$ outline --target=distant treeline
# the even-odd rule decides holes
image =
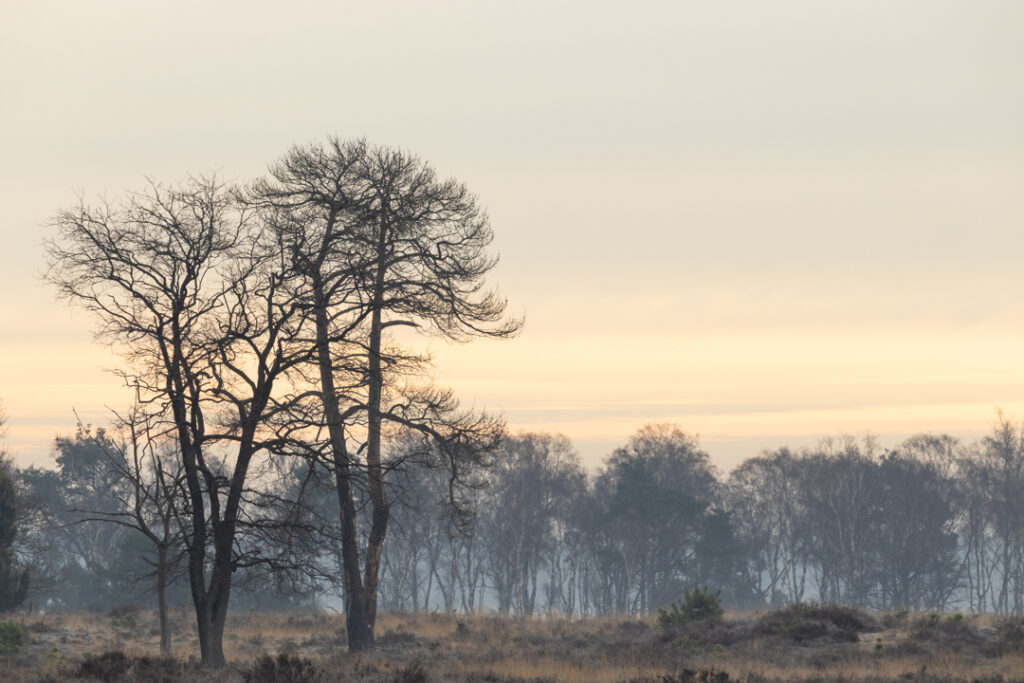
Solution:
[[[955,609],[1009,613],[1024,612],[1024,444],[1020,430],[1002,419],[990,436],[970,445],[949,436],[918,435],[891,450],[880,451],[870,439],[860,443],[850,438],[825,440],[816,448],[798,451],[782,448],[747,460],[726,477],[718,476],[696,439],[672,425],[648,425],[606,458],[598,473],[587,475],[566,438],[538,433],[507,440],[472,501],[476,514],[461,534],[446,536],[446,514],[423,497],[398,512],[387,552],[381,599],[388,609],[476,610],[490,608],[521,614],[554,611],[572,615],[652,611],[679,599],[685,590],[698,585],[722,590],[723,603],[736,607],[774,606],[812,600],[883,609]]]
[[[871,608],[1024,612],[1024,434],[1002,419],[987,438],[968,445],[946,435],[919,435],[883,452],[871,440],[834,439],[808,450],[778,449],[747,460],[726,477],[718,474],[696,439],[672,425],[648,425],[608,456],[597,472],[587,473],[568,439],[548,433],[512,436],[454,485],[450,471],[422,465],[430,459],[410,457],[415,441],[394,433],[387,449],[392,520],[381,563],[380,604],[383,610],[497,611],[524,615],[557,612],[570,616],[651,611],[679,599],[692,586],[718,589],[726,606],[753,607],[817,600]],[[100,520],[97,512],[115,512],[120,476],[109,454],[123,452],[125,446],[103,432],[83,429],[74,437],[56,439],[57,470],[15,470],[22,493],[17,556],[31,571],[33,604],[54,608],[104,608],[145,597],[152,589],[153,547],[136,529]],[[240,582],[235,607],[276,607],[342,599],[339,544],[323,521],[339,514],[328,476],[302,464],[261,479],[284,501],[279,525],[263,522],[242,534],[238,556],[245,557],[245,544],[259,544],[263,555],[279,558],[276,563],[235,567]],[[174,602],[188,600],[179,548],[169,591]],[[366,504],[366,486],[359,486],[358,504]]]

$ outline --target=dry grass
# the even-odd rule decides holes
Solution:
[[[730,680],[758,683],[781,681],[830,681],[865,682],[911,680],[935,682],[1024,681],[1024,641],[991,617],[862,615],[864,624],[840,610],[827,609],[768,613],[729,613],[718,625],[692,624],[666,630],[654,619],[617,616],[575,620],[558,617],[528,619],[487,615],[384,614],[377,623],[378,645],[372,652],[349,656],[345,649],[344,618],[335,613],[236,613],[229,617],[224,649],[233,666],[221,672],[200,671],[195,664],[142,661],[158,654],[159,638],[155,615],[141,611],[132,625],[104,615],[59,613],[18,617],[30,639],[18,655],[0,661],[0,680],[86,680],[75,676],[84,660],[106,651],[121,651],[140,662],[118,680],[152,680],[131,672],[167,667],[166,681],[241,681],[258,656],[283,653],[315,664],[326,681],[415,681],[419,667],[431,681],[697,681],[701,671],[725,672]],[[196,649],[191,615],[182,609],[173,615],[178,662],[186,662]]]

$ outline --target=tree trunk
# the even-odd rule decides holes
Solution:
[[[162,545],[158,547],[157,582],[157,591],[158,613],[160,629],[160,650],[163,655],[171,655],[171,636],[168,616],[167,589],[168,572],[167,547]]]
[[[205,598],[201,597],[195,605],[196,609],[196,618],[197,634],[199,642],[201,662],[205,664],[214,664],[211,660],[211,641],[209,611]]]
[[[226,663],[223,648],[223,635],[225,623],[226,610],[213,610],[207,598],[203,598],[201,607],[197,609],[197,630],[200,646],[201,660],[204,665],[215,668],[223,667]]]
[[[369,360],[367,467],[367,472],[372,512],[364,571],[364,590],[367,620],[371,631],[375,624],[380,561],[389,519],[389,509],[384,488],[381,452],[381,408],[383,381],[383,374],[381,356],[382,326],[381,311],[379,305],[371,313],[371,327],[369,343]],[[383,280],[383,264],[378,272],[377,293],[378,304],[382,296]]]
[[[188,421],[184,398],[172,401],[177,425],[187,486],[191,503],[192,535],[188,545],[190,590],[194,605],[201,658],[203,665],[218,667],[225,665],[222,644],[212,642],[209,593],[205,586],[207,540],[206,509],[202,488],[199,479],[199,467],[194,444],[188,431]],[[178,396],[184,396],[183,390]]]
[[[354,652],[364,650],[373,645],[372,623],[367,618],[366,603],[360,571],[356,514],[351,478],[351,468],[345,442],[344,427],[339,407],[330,355],[329,334],[329,324],[321,282],[315,281],[314,285],[315,313],[318,359],[321,387],[321,399],[331,444],[342,539],[342,560],[345,590],[347,635],[349,650]]]
[[[388,510],[386,505],[382,507],[374,504],[372,512],[371,527],[368,539],[363,581],[367,620],[370,630],[374,628],[377,609],[377,604],[380,561],[388,523]]]
[[[355,518],[356,514],[347,455],[343,453],[335,461],[335,473],[342,537],[342,551],[344,582],[346,597],[346,625],[349,650],[353,652],[365,650],[372,646],[374,642],[372,624],[368,619],[364,589],[360,575],[356,525]]]

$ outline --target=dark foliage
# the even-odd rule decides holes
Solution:
[[[17,503],[17,493],[12,476],[5,463],[0,463],[0,612],[10,610],[22,603],[27,593],[29,585],[29,575],[27,570],[19,570],[16,566],[12,549],[16,537],[18,516]]]
[[[932,613],[916,621],[913,625],[911,635],[914,640],[921,642],[935,643],[943,648],[958,652],[965,646],[978,646],[983,643],[983,639],[977,628],[959,612],[951,615],[941,615],[937,613]]]
[[[0,622],[0,655],[10,655],[15,654],[26,641],[26,636],[24,628],[19,624],[10,620],[4,620]]]
[[[758,619],[755,625],[754,632],[758,634],[780,637],[797,644],[806,644],[814,642],[857,642],[861,633],[881,631],[882,627],[874,618],[862,611],[854,608],[832,605],[798,604],[787,608],[770,612]]]
[[[721,603],[721,589],[713,592],[708,588],[698,586],[685,592],[683,600],[678,604],[674,601],[668,609],[658,609],[658,615],[659,621],[663,626],[667,626],[694,621],[720,618],[724,612]]]
[[[81,662],[70,672],[75,678],[112,683],[118,682],[177,683],[184,680],[193,680],[186,664],[171,657],[131,657],[120,651],[109,651],[97,656],[88,657]]]
[[[276,657],[266,654],[257,657],[251,669],[243,673],[243,678],[246,683],[315,683],[325,680],[323,673],[317,665],[311,661],[302,657],[283,653],[279,653]]]
[[[78,677],[96,679],[105,683],[112,683],[125,677],[131,665],[131,661],[123,651],[109,651],[97,656],[87,658],[80,663],[75,672]]]
[[[1024,618],[1017,617],[1004,620],[998,624],[996,634],[996,653],[1001,654],[1009,652],[1020,652],[1024,651]]]

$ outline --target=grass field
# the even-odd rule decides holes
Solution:
[[[334,613],[239,613],[230,615],[224,648],[231,665],[222,671],[203,670],[194,660],[196,646],[188,612],[180,610],[174,614],[175,658],[159,658],[159,637],[155,615],[145,611],[117,615],[58,613],[14,617],[26,632],[26,643],[0,659],[0,680],[35,681],[248,681],[254,683],[313,681],[371,681],[412,683],[426,681],[550,681],[662,683],[742,681],[752,683],[791,681],[909,681],[986,683],[1024,681],[1024,619],[1002,620],[984,616],[909,614],[872,614],[840,607],[799,606],[767,613],[727,613],[723,619],[662,626],[656,617],[608,617],[574,620],[557,617],[530,619],[484,615],[384,614],[378,620],[376,649],[352,656],[345,651],[344,618]]]

